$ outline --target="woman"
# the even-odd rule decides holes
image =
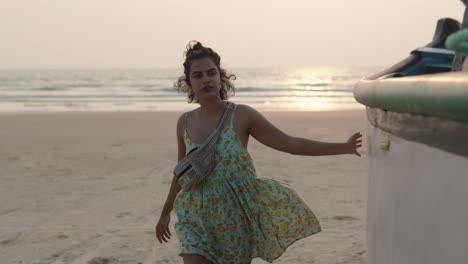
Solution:
[[[311,156],[349,154],[360,155],[357,150],[361,145],[361,133],[354,133],[346,143],[327,143],[289,136],[274,126],[256,110],[246,105],[236,105],[216,145],[215,169],[204,181],[200,183],[190,192],[181,190],[175,175],[159,220],[155,228],[157,239],[162,243],[167,241],[171,235],[169,230],[170,212],[174,210],[179,220],[175,226],[180,243],[179,253],[183,258],[184,264],[201,263],[226,263],[245,264],[258,257],[270,262],[282,255],[288,246],[299,239],[320,232],[320,224],[312,211],[289,185],[274,180],[257,178],[252,160],[247,150],[250,135],[263,144],[277,150],[297,155]],[[176,89],[187,93],[189,103],[194,102],[199,103],[200,107],[181,116],[177,123],[178,157],[179,162],[191,150],[202,143],[216,128],[227,102],[229,92],[235,90],[230,81],[235,75],[229,75],[220,66],[220,56],[210,48],[204,47],[200,42],[192,42],[187,47],[184,65],[184,74],[175,85]]]

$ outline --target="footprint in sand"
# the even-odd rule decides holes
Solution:
[[[57,235],[57,238],[60,239],[65,239],[69,237],[70,236],[63,234]]]
[[[22,158],[19,156],[11,156],[7,158],[10,160],[13,161],[18,161]]]
[[[0,246],[5,246],[10,244],[14,242],[14,240],[12,239],[8,239],[6,240],[0,241]]]
[[[333,219],[336,220],[342,221],[343,220],[358,220],[357,218],[350,216],[334,216]]]
[[[127,212],[129,211],[125,212],[121,212],[114,215],[119,218],[125,217],[131,215],[131,212]]]
[[[116,258],[112,257],[109,258],[105,257],[97,257],[88,261],[88,264],[107,264],[116,263],[119,261]]]

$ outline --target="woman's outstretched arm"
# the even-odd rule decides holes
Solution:
[[[358,132],[352,135],[346,142],[340,143],[332,143],[316,141],[298,137],[293,137],[285,133],[276,127],[257,111],[249,106],[242,105],[242,116],[247,118],[247,125],[248,133],[261,143],[274,149],[296,155],[315,156],[329,155],[352,154],[360,156],[357,149],[361,147],[362,139],[362,135]]]

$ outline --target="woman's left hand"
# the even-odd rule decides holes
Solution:
[[[161,243],[166,242],[170,239],[171,235],[171,233],[169,229],[170,218],[170,214],[166,214],[168,215],[161,215],[161,216],[156,226],[155,227],[155,231],[156,237],[159,241]]]
[[[350,137],[346,143],[348,148],[348,154],[353,154],[359,156],[361,156],[359,152],[356,150],[362,146],[362,134],[359,132],[357,132]]]

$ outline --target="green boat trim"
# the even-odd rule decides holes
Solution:
[[[444,73],[403,77],[384,78],[385,76],[376,80],[370,80],[364,79],[357,83],[354,89],[354,97],[360,103],[367,106],[395,112],[415,114],[468,122],[468,72],[451,72],[449,73]]]

